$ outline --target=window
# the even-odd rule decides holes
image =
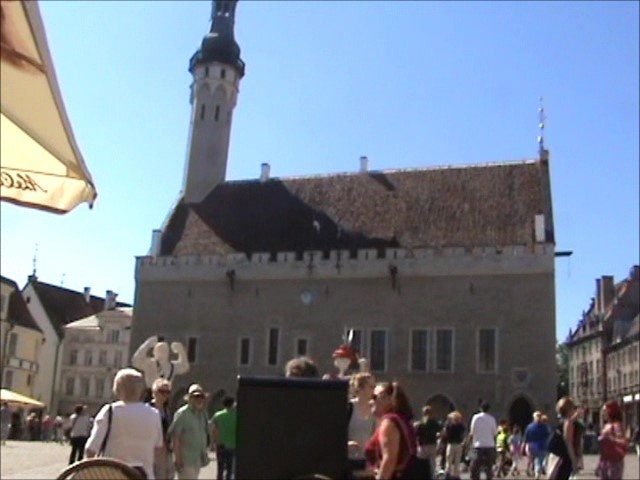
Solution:
[[[495,373],[497,369],[497,333],[495,328],[484,328],[478,330],[478,373]]]
[[[13,385],[13,370],[9,369],[5,369],[5,380],[4,384],[6,388],[11,389]]]
[[[438,329],[436,332],[436,343],[435,347],[436,351],[436,359],[435,370],[439,372],[453,372],[453,330],[449,329]]]
[[[0,295],[0,312],[1,310],[4,314],[6,303],[6,299],[7,299],[6,295]]]
[[[10,357],[15,356],[16,354],[17,345],[18,337],[17,333],[13,332],[11,332],[9,336],[9,339],[7,348],[7,352]]]
[[[98,398],[103,398],[105,389],[104,388],[105,383],[104,378],[99,377],[95,379],[95,396]]]
[[[411,348],[410,371],[426,372],[428,368],[428,359],[429,331],[426,329],[417,329],[411,331]]]
[[[81,396],[85,397],[89,397],[89,393],[90,385],[89,378],[83,377],[80,381],[80,392]]]
[[[113,363],[114,367],[119,368],[121,367],[122,363],[122,351],[118,350],[114,352],[114,361]]]
[[[351,345],[355,353],[359,356],[363,356],[365,350],[364,339],[364,330],[357,328],[351,328],[347,330],[352,332],[352,336]]]
[[[115,344],[119,343],[120,335],[120,334],[119,330],[108,330],[107,335],[107,339],[108,343],[112,343]]]
[[[197,337],[188,337],[188,339],[187,358],[190,364],[196,363],[197,357]]]
[[[205,115],[205,105],[203,104],[200,109],[200,120],[203,120]]]
[[[216,105],[214,115],[214,120],[217,121],[219,120],[220,109],[219,105]]]
[[[270,328],[268,334],[268,350],[267,365],[273,366],[277,365],[278,361],[278,355],[279,333],[279,328]]]
[[[76,365],[78,362],[78,351],[74,349],[70,351],[69,364],[70,365]]]
[[[370,367],[372,371],[386,371],[387,366],[386,362],[387,334],[386,330],[379,330],[373,329],[370,333]]]
[[[304,338],[298,338],[297,340],[296,338],[296,343],[294,355],[297,356],[302,356],[307,355],[308,351],[308,339]]]
[[[107,362],[107,351],[103,349],[99,351],[98,364],[100,366],[105,366]]]
[[[74,395],[75,383],[75,378],[73,377],[67,377],[65,383],[65,395],[69,396],[73,396]]]
[[[208,77],[209,75],[209,66],[206,66],[205,69],[205,77]]]
[[[32,375],[30,374],[28,374],[26,380],[26,382],[27,386],[31,386],[32,382]]]
[[[93,362],[93,352],[90,350],[85,350],[85,353],[84,358],[85,362],[84,362],[86,366],[91,366]]]
[[[251,361],[251,339],[247,337],[240,338],[239,357],[239,365],[246,366],[250,365]]]
[[[220,77],[221,79],[225,79],[226,75],[226,70],[223,68],[222,68],[220,73]]]

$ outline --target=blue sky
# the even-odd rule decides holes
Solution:
[[[562,340],[594,296],[595,278],[608,273],[620,281],[639,260],[639,2],[449,2],[369,1],[273,2],[241,1],[237,7],[236,34],[247,67],[234,117],[227,179],[258,178],[261,163],[270,162],[272,175],[281,177],[358,170],[358,156],[367,155],[372,170],[526,160],[537,156],[539,96],[543,96],[547,118],[544,141],[550,152],[557,250],[573,250],[573,257],[556,260],[557,335]],[[42,281],[78,290],[90,285],[94,294],[103,295],[108,288],[119,293],[119,300],[134,302],[134,257],[148,253],[152,230],[161,226],[182,186],[190,110],[188,61],[209,29],[210,1],[74,2],[43,1],[40,5],[60,86],[77,141],[95,181],[99,196],[92,211],[84,204],[63,217],[1,203],[1,273],[23,285],[31,272],[37,244],[37,274]]]

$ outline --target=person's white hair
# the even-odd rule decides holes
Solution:
[[[118,371],[114,377],[113,384],[113,392],[119,400],[133,402],[142,400],[142,394],[145,387],[144,376],[139,371],[132,368],[123,368]]]

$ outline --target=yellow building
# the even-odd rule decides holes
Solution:
[[[43,333],[36,323],[31,315],[20,290],[15,282],[5,277],[0,277],[0,304],[1,308],[0,325],[0,359],[2,388],[6,388],[32,398],[34,391],[34,383],[39,370],[38,355],[44,341]]]

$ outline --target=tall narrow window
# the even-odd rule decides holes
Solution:
[[[197,338],[195,337],[189,337],[188,339],[188,343],[187,356],[189,363],[192,364],[196,362],[197,356]]]
[[[96,377],[98,378],[95,378],[95,397],[99,398],[103,398],[105,389],[104,386],[105,386],[105,382],[104,378],[100,377]]]
[[[370,331],[370,366],[371,370],[381,372],[386,371],[387,366],[386,364],[387,334],[386,330],[374,330],[376,329]]]
[[[205,69],[205,77],[208,77],[209,75],[209,66],[206,66]]]
[[[65,395],[68,396],[72,396],[74,395],[75,383],[75,378],[73,377],[67,377],[65,383]]]
[[[203,120],[205,115],[205,106],[203,103],[200,108],[200,120]]]
[[[244,337],[240,339],[239,365],[244,366],[250,365],[251,359],[251,339],[247,337]]]
[[[220,74],[220,78],[223,79],[226,77],[226,70],[223,68],[222,67]]]
[[[82,397],[88,397],[90,392],[90,382],[89,378],[85,377],[81,378],[80,386],[81,390],[80,392]]]
[[[74,349],[70,351],[69,361],[69,365],[76,365],[77,363],[78,351]]]
[[[17,333],[13,332],[11,332],[9,336],[9,339],[7,348],[7,352],[10,357],[16,355],[16,353],[18,337]]]
[[[84,362],[85,366],[91,366],[93,362],[93,353],[91,350],[87,349],[86,351],[85,349]]]
[[[493,328],[483,328],[478,330],[478,372],[483,373],[494,373],[496,370],[496,359],[497,355],[496,340],[496,330]]]
[[[98,362],[99,366],[105,366],[107,363],[107,351],[103,349],[101,349],[99,353]]]
[[[351,328],[347,330],[349,330],[352,332],[352,336],[351,345],[355,353],[360,356],[364,356],[365,349],[364,340],[364,333],[362,329],[356,328]]]
[[[299,338],[297,339],[296,340],[296,346],[295,355],[298,356],[304,356],[308,354],[308,339],[304,338]]]
[[[279,332],[279,328],[270,328],[268,335],[268,356],[267,361],[268,365],[273,366],[277,365],[278,361],[278,354]]]
[[[216,104],[214,116],[214,120],[217,121],[219,120],[220,108],[220,106]]]
[[[122,351],[118,351],[120,350],[114,352],[114,363],[113,361],[114,367],[119,368],[122,366]]]
[[[411,331],[411,371],[422,372],[426,372],[428,367],[428,341],[429,339],[428,330],[424,329],[417,329]]]
[[[439,372],[453,372],[453,331],[450,329],[438,329],[436,333],[436,359],[435,370]]]

